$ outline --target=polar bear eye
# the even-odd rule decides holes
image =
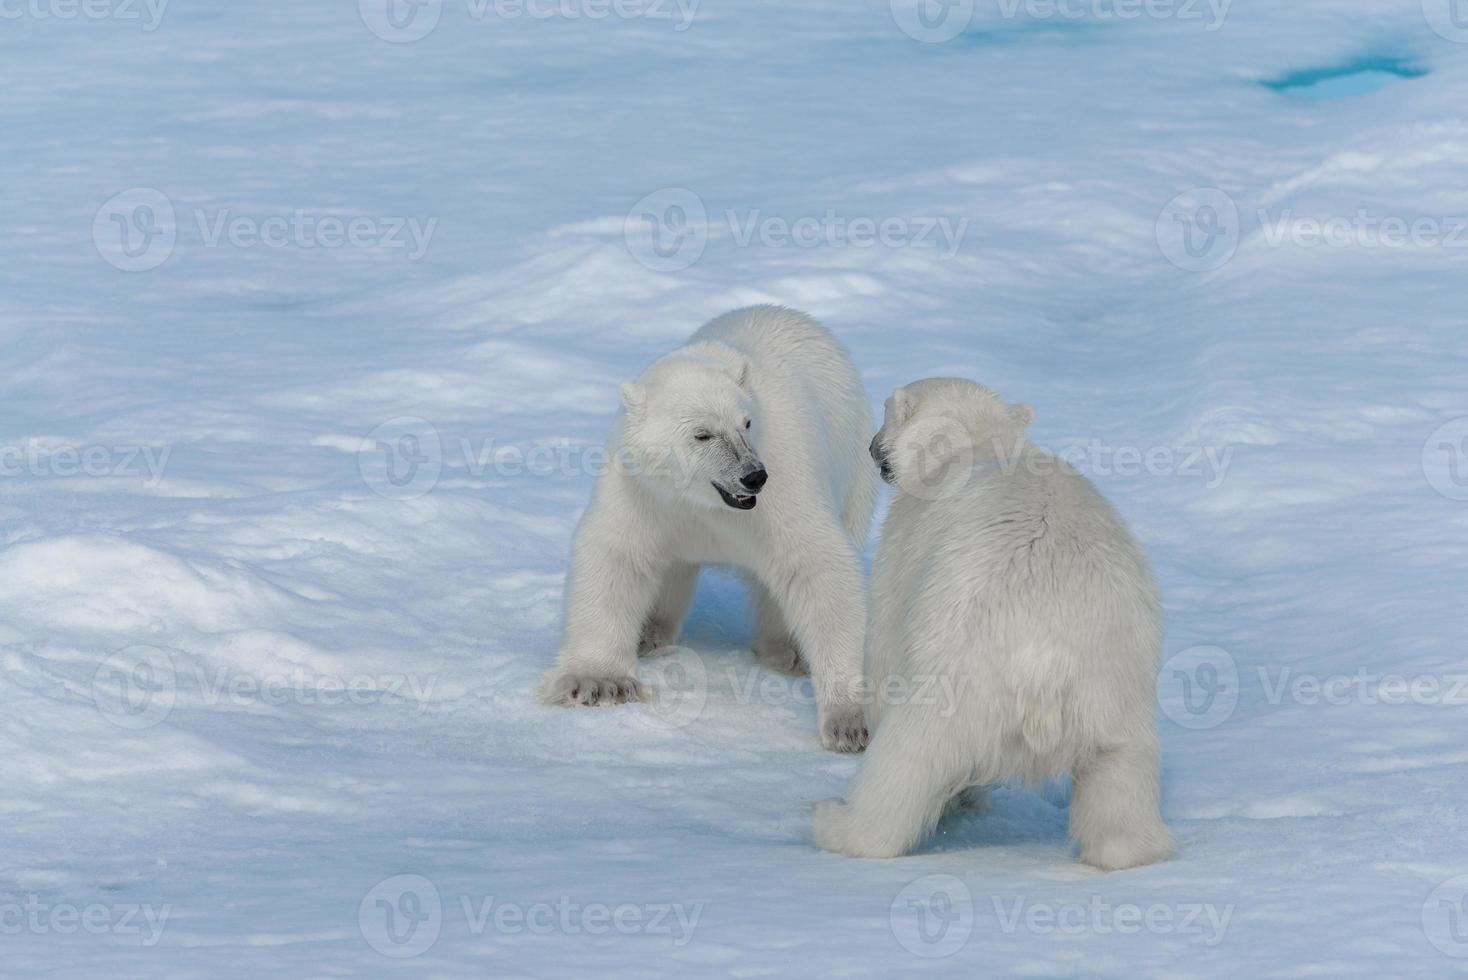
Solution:
[[[702,442],[707,442],[712,438],[712,434],[707,432],[700,432],[694,434],[693,438],[697,441]]]
[[[744,422],[744,429],[748,430],[751,426],[753,420],[747,419]]]

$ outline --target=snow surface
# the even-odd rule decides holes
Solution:
[[[705,976],[1442,976],[1468,968],[1464,569],[1468,546],[1465,302],[1468,22],[1437,0],[1234,0],[1220,23],[1207,3],[1154,6],[979,0],[922,24],[912,3],[703,1],[693,16],[596,16],[597,0],[557,0],[548,18],[444,0],[426,37],[394,40],[380,2],[19,0],[0,6],[0,178],[3,194],[0,621],[0,971],[9,976]],[[820,751],[807,692],[755,668],[737,582],[706,575],[680,653],[643,667],[671,698],[657,705],[570,712],[535,706],[529,692],[555,650],[567,550],[623,380],[721,310],[769,300],[820,316],[852,349],[876,406],[895,385],[940,372],[971,376],[1037,408],[1040,444],[1072,449],[1152,552],[1170,620],[1160,695],[1171,862],[1106,876],[1077,865],[1065,840],[1065,786],[997,791],[989,814],[954,816],[918,855],[859,863],[808,845],[809,803],[843,793],[859,760]],[[850,228],[795,245],[762,220],[825,217],[896,222],[886,244],[859,246]],[[365,219],[366,244],[326,247],[322,219]],[[1383,246],[1381,220],[1423,221],[1411,244]],[[1309,219],[1334,219],[1350,238],[1312,246]],[[665,217],[660,254],[651,250],[642,214]],[[1116,449],[1156,453],[1151,466],[1123,465]]]

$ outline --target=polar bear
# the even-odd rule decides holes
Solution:
[[[772,305],[727,312],[699,329],[685,346],[660,359],[621,390],[622,411],[608,443],[609,466],[600,474],[591,502],[575,534],[567,586],[565,630],[556,662],[539,687],[543,702],[565,705],[611,704],[644,698],[635,676],[638,655],[676,641],[702,565],[730,565],[747,573],[756,612],[756,653],[760,663],[783,672],[812,674],[822,746],[835,751],[860,752],[868,740],[860,693],[866,612],[861,561],[878,487],[864,452],[873,427],[867,396],[847,351],[824,327],[804,314]]]
[[[1084,862],[1108,870],[1152,863],[1170,854],[1170,836],[1159,815],[1160,769],[1153,700],[1162,636],[1160,601],[1144,554],[1118,514],[1085,477],[1024,438],[1034,413],[1026,406],[1010,406],[978,383],[944,378],[919,381],[894,392],[870,451],[884,479],[899,489],[883,528],[874,565],[867,674],[871,690],[902,695],[875,698],[867,713],[873,739],[847,801],[823,801],[813,813],[813,839],[821,848],[859,857],[890,857],[907,853],[931,830],[948,804],[981,798],[984,786],[1003,780],[1036,781],[1069,773],[1074,778],[1069,825]]]

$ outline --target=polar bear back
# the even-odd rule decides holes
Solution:
[[[1035,751],[1026,775],[1042,777],[1067,768],[1064,748],[1137,736],[1131,729],[1151,725],[1151,702],[1161,647],[1161,606],[1145,556],[1119,515],[1084,476],[1044,451],[1026,445],[1019,458],[977,465],[969,481],[948,496],[930,502],[901,494],[893,503],[878,554],[874,601],[898,604],[893,611],[909,640],[896,655],[909,675],[957,676],[973,700],[967,708],[987,724],[1007,726]]]

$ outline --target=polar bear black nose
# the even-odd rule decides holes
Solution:
[[[741,483],[745,489],[752,491],[758,491],[764,486],[767,480],[767,471],[762,467],[752,472],[741,477]]]

